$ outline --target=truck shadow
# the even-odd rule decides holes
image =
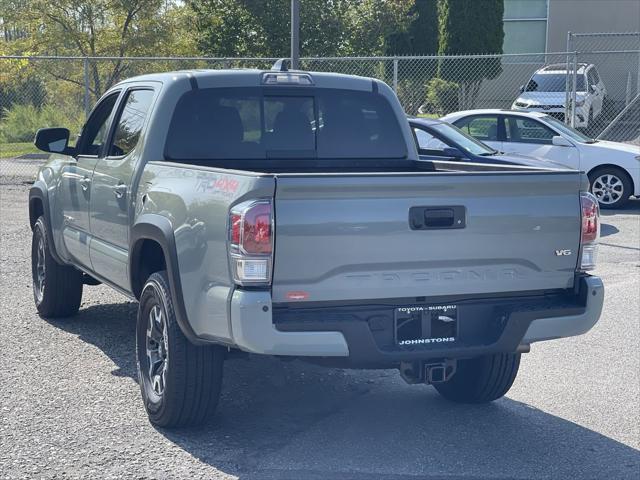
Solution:
[[[640,198],[631,198],[627,204],[623,208],[615,209],[607,210],[609,209],[601,209],[600,212],[602,217],[606,217],[618,215],[640,215]]]
[[[156,429],[166,438],[201,461],[223,472],[245,479],[371,479],[446,478],[450,480],[456,478],[634,478],[640,468],[640,452],[612,439],[574,423],[509,398],[485,406],[455,405],[442,400],[431,387],[405,385],[395,371],[355,371],[323,368],[298,361],[284,362],[272,357],[251,356],[226,362],[223,392],[217,413],[210,423],[195,428],[174,430]],[[76,321],[52,324],[97,347],[117,365],[114,375],[136,378],[135,349],[135,302],[89,306],[81,310]]]
[[[601,237],[605,237],[611,235],[613,235],[619,233],[619,229],[611,224],[601,223]]]

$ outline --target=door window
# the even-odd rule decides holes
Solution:
[[[594,84],[599,84],[600,82],[599,76],[596,68],[594,66],[590,71],[593,77],[593,80]]]
[[[114,92],[101,101],[94,109],[89,119],[85,125],[78,143],[78,155],[99,155],[102,151],[102,147],[106,142],[110,123],[110,119],[118,97],[120,92]]]
[[[139,90],[133,90],[128,92],[118,120],[111,145],[109,149],[109,156],[123,156],[129,154],[137,144],[139,138],[153,98],[153,91],[149,89],[143,89]]]
[[[596,84],[598,82],[595,82],[593,74],[593,69],[587,71],[587,91],[591,92],[592,90],[592,86]]]
[[[537,121],[529,118],[508,116],[506,118],[506,129],[508,133],[509,141],[513,142],[543,144],[552,144],[552,139],[556,134],[554,131]]]
[[[482,141],[498,141],[498,116],[474,116],[472,117],[468,117],[455,122],[454,123],[457,127],[473,137]]]

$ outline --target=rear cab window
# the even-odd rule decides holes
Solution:
[[[208,88],[189,91],[180,98],[173,113],[165,146],[165,158],[170,161],[181,161],[234,160],[240,169],[242,160],[297,159],[302,163],[311,163],[315,160],[376,159],[403,159],[407,157],[407,146],[396,115],[385,97],[375,92],[321,88],[279,90],[275,88],[242,87],[238,88]]]

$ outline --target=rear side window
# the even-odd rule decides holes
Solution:
[[[326,159],[365,158],[406,158],[406,145],[395,114],[386,99],[377,93],[326,89],[316,89],[301,95],[273,95],[260,88],[214,88],[195,90],[185,93],[176,106],[170,126],[165,151],[166,159],[179,161],[217,159],[315,158]]]
[[[136,145],[139,138],[153,98],[153,91],[148,89],[141,89],[128,92],[113,138],[112,144],[109,149],[109,156],[121,156],[126,155],[131,152]]]
[[[455,125],[469,135],[483,141],[497,141],[498,137],[498,116],[476,116],[474,117],[470,117],[454,122]]]
[[[531,119],[520,117],[507,116],[505,119],[510,137],[509,141],[514,142],[541,144],[551,144],[553,136],[557,134],[555,132],[539,122]]]

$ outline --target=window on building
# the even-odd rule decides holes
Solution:
[[[546,49],[547,17],[547,4],[548,0],[504,0],[504,30],[503,53],[544,53]]]

